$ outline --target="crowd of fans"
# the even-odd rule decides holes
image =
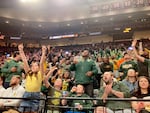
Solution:
[[[147,38],[142,40],[138,41],[139,45],[137,44],[137,40],[124,42],[123,43],[111,42],[89,45],[84,45],[61,47],[42,46],[42,49],[28,49],[23,46],[23,44],[19,44],[18,47],[11,51],[10,56],[8,56],[8,53],[1,55],[0,60],[1,64],[0,65],[0,87],[1,97],[14,97],[33,98],[33,100],[17,100],[11,99],[6,101],[6,99],[0,100],[0,108],[3,108],[5,106],[19,106],[18,112],[25,112],[27,113],[31,111],[35,113],[39,111],[40,100],[34,100],[34,98],[40,98],[40,96],[51,96],[55,99],[49,99],[47,103],[47,113],[60,113],[58,112],[67,113],[75,112],[86,113],[111,113],[115,112],[119,113],[124,111],[126,113],[136,112],[137,113],[149,113],[149,104],[142,102],[125,102],[119,101],[114,103],[114,101],[107,101],[107,98],[147,98],[150,94],[150,83],[149,79],[150,75],[150,63],[149,56],[150,52],[149,47],[150,42]],[[76,100],[58,99],[59,97],[92,98],[99,98],[103,99],[102,101],[92,100]],[[57,107],[58,106],[64,106],[75,107],[75,109],[70,109],[68,108],[64,110]],[[95,110],[88,110],[94,107],[95,107]],[[7,109],[2,109],[3,112]],[[24,108],[25,105],[28,108]],[[52,107],[52,105],[56,107]],[[131,107],[133,110],[132,112]]]

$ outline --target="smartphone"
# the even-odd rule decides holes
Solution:
[[[6,54],[6,57],[10,57],[10,54]]]
[[[128,50],[133,50],[133,47],[128,47]]]

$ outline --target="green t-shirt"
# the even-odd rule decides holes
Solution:
[[[137,73],[138,71],[138,67],[137,63],[131,60],[129,61],[123,62],[120,67],[119,69],[120,70],[118,71],[123,73],[122,79],[124,79],[127,75],[127,73],[129,69],[134,69]]]
[[[93,105],[92,100],[88,100],[84,99],[86,100],[82,99],[78,99],[80,100],[74,99],[72,100],[68,100],[68,102],[67,102],[70,107],[75,107],[75,104],[78,103],[83,106],[83,110],[79,110],[81,111],[85,111],[87,108],[88,110],[92,108]],[[91,98],[86,94],[85,93],[80,96],[76,96],[78,95],[75,93],[70,93],[69,97],[78,98]],[[74,111],[80,111],[77,109],[70,109]]]
[[[5,63],[1,69],[2,74],[5,78],[5,82],[10,82],[11,79],[13,75],[20,75],[21,77],[23,70],[20,65],[20,62],[13,60],[11,60],[6,62]],[[14,67],[18,68],[17,69],[17,71],[15,72],[11,72],[11,68]]]

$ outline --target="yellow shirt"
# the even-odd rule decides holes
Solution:
[[[27,75],[26,77],[26,81],[25,88],[27,92],[40,92],[41,90],[41,88],[43,77],[41,74],[41,72],[37,72],[39,73],[36,75],[34,74],[30,76],[31,75]]]
[[[65,80],[63,80],[62,90],[65,91],[67,91],[69,86],[69,83]]]
[[[54,105],[59,105],[60,103],[60,99],[52,99],[51,103]],[[53,96],[54,98],[58,98],[61,97],[61,92],[58,91],[54,91],[54,95]]]

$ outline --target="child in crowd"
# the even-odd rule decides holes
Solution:
[[[66,70],[63,75],[62,81],[63,80],[62,90],[65,91],[69,91],[73,85],[73,82],[74,78],[73,77],[71,78],[70,72],[67,70]]]
[[[41,58],[40,63],[36,61],[32,61],[31,66],[31,68],[29,65],[27,59],[23,50],[23,44],[20,44],[18,47],[20,55],[21,55],[21,58],[24,64],[24,68],[26,75],[25,92],[23,96],[23,98],[32,98],[32,100],[25,100],[21,102],[19,110],[21,112],[29,112],[36,113],[38,112],[39,104],[40,101],[38,100],[37,99],[41,98],[40,97],[40,92],[43,79],[44,72],[44,68],[43,64],[46,52],[46,47],[44,46],[42,46],[42,54]],[[35,99],[36,97],[36,100]]]

